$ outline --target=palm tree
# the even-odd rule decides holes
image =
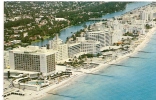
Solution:
[[[126,50],[130,49],[129,48],[129,46],[126,46]]]
[[[37,79],[36,84],[39,85],[38,79],[39,81],[40,78],[40,74],[42,73],[37,73]]]
[[[131,39],[130,38],[127,39],[130,46],[131,43]]]
[[[87,56],[85,56],[85,61],[87,62]],[[88,64],[89,63],[87,63],[87,64]]]
[[[15,79],[11,80],[11,84],[13,88],[14,87],[14,83],[12,82],[16,79],[14,78]]]
[[[99,58],[100,54],[100,53],[98,53],[97,55]]]
[[[87,25],[85,24],[84,23],[83,28],[87,28]]]
[[[105,59],[105,56],[103,56],[102,59]]]
[[[92,63],[92,58],[90,58],[91,63],[90,64]]]
[[[75,56],[74,59],[75,60],[78,58]]]
[[[66,60],[64,63],[65,67],[67,64]]]
[[[25,77],[24,79],[25,75],[22,75],[24,86],[24,90],[25,88],[25,84],[26,80]],[[27,75],[26,74],[26,76],[27,76]],[[28,79],[27,78],[27,80],[28,80]]]
[[[124,49],[123,45],[124,47],[124,45],[122,43],[121,48],[123,51]]]
[[[40,72],[40,78],[44,79],[42,78],[44,77],[42,72]]]
[[[78,59],[81,60],[81,56],[79,56]]]
[[[10,77],[10,71],[8,71],[8,80]]]
[[[24,86],[23,91],[25,88],[25,84],[26,80],[24,78],[23,84],[24,82]]]
[[[38,79],[36,82],[36,85],[39,85]]]
[[[77,63],[78,62],[76,58],[75,63]]]
[[[91,28],[90,24],[88,27],[88,30],[92,29]]]
[[[87,56],[85,56],[85,61],[87,61]]]
[[[121,47],[122,46],[121,48],[123,51],[124,47],[123,49],[124,43],[125,40],[122,38],[121,42],[122,41]]]
[[[125,39],[124,41],[123,37],[121,41],[122,41],[122,44],[124,44]]]
[[[19,88],[20,90],[20,82],[18,82]]]

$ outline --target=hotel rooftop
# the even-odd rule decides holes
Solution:
[[[26,47],[22,47],[16,48],[12,50],[9,50],[14,52],[14,53],[18,52],[16,53],[28,53],[34,55],[32,54],[36,55],[39,54],[37,55],[44,54],[49,55],[50,54],[58,52],[57,51],[50,49],[46,49],[46,47],[43,47],[39,48],[39,46],[28,46]]]

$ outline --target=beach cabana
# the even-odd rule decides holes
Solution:
[[[106,59],[112,59],[112,56],[114,52],[112,51],[108,51],[110,52],[106,52],[102,53],[103,57]]]

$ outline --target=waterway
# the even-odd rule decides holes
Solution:
[[[156,47],[155,49],[156,43],[155,44],[156,35],[156,31],[155,33],[148,44],[147,45],[143,50],[144,51],[149,51],[152,53],[148,53],[138,52],[135,56],[139,58],[132,58],[126,59],[119,63],[119,64],[124,66],[118,66],[112,65],[110,66],[106,69],[101,70],[95,73],[100,75],[95,75],[89,74],[84,76],[80,78],[72,84],[70,86],[62,88],[56,91],[55,92],[60,95],[52,95],[50,94],[46,97],[41,99],[44,100],[156,100],[156,65]],[[141,4],[137,3],[132,5],[134,6],[139,5]],[[143,4],[145,3],[140,3]]]
[[[79,25],[72,26],[62,30],[59,35],[59,36],[63,41],[64,43],[66,41],[67,37],[73,36],[71,35],[78,31],[82,29],[83,29],[83,25],[86,24],[87,26],[92,24],[96,22],[94,21],[87,21],[87,22],[79,24]],[[150,3],[151,2],[137,2],[128,4],[127,5],[126,7],[125,10],[109,14],[105,15],[104,15],[100,18],[106,18],[107,19],[112,18],[116,16],[121,16],[119,15],[125,14],[125,13],[137,8],[144,6]],[[54,39],[52,38],[47,38],[49,39],[45,39],[45,40],[34,43],[31,44],[35,46],[40,46],[40,47],[45,45],[48,44],[48,41]]]

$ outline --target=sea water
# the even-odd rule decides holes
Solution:
[[[156,36],[156,32],[151,39],[150,41],[143,50],[144,51],[148,51],[145,53],[141,52],[139,52],[135,55],[133,56],[140,58],[130,58],[126,59],[119,63],[119,64],[124,66],[114,66],[116,65],[111,66],[106,69],[101,70],[94,75],[89,74],[82,77],[78,80],[77,80],[69,86],[58,90],[54,92],[59,95],[53,95],[49,94],[47,97],[42,99],[43,100],[156,100],[156,41],[155,43]],[[150,52],[151,53],[146,53],[148,52]]]
[[[44,100],[156,100],[156,41],[155,43],[156,36],[156,32],[151,39],[150,41],[143,50],[148,52],[139,52],[135,55],[134,56],[139,58],[130,58],[126,59],[119,63],[119,64],[124,66],[116,66],[114,65],[110,66],[106,69],[101,70],[98,72],[96,72],[97,75],[88,74],[80,78],[71,84],[67,87],[62,88],[56,91],[55,90],[55,95],[50,94],[46,97],[41,99]],[[149,52],[151,53],[146,53]]]

